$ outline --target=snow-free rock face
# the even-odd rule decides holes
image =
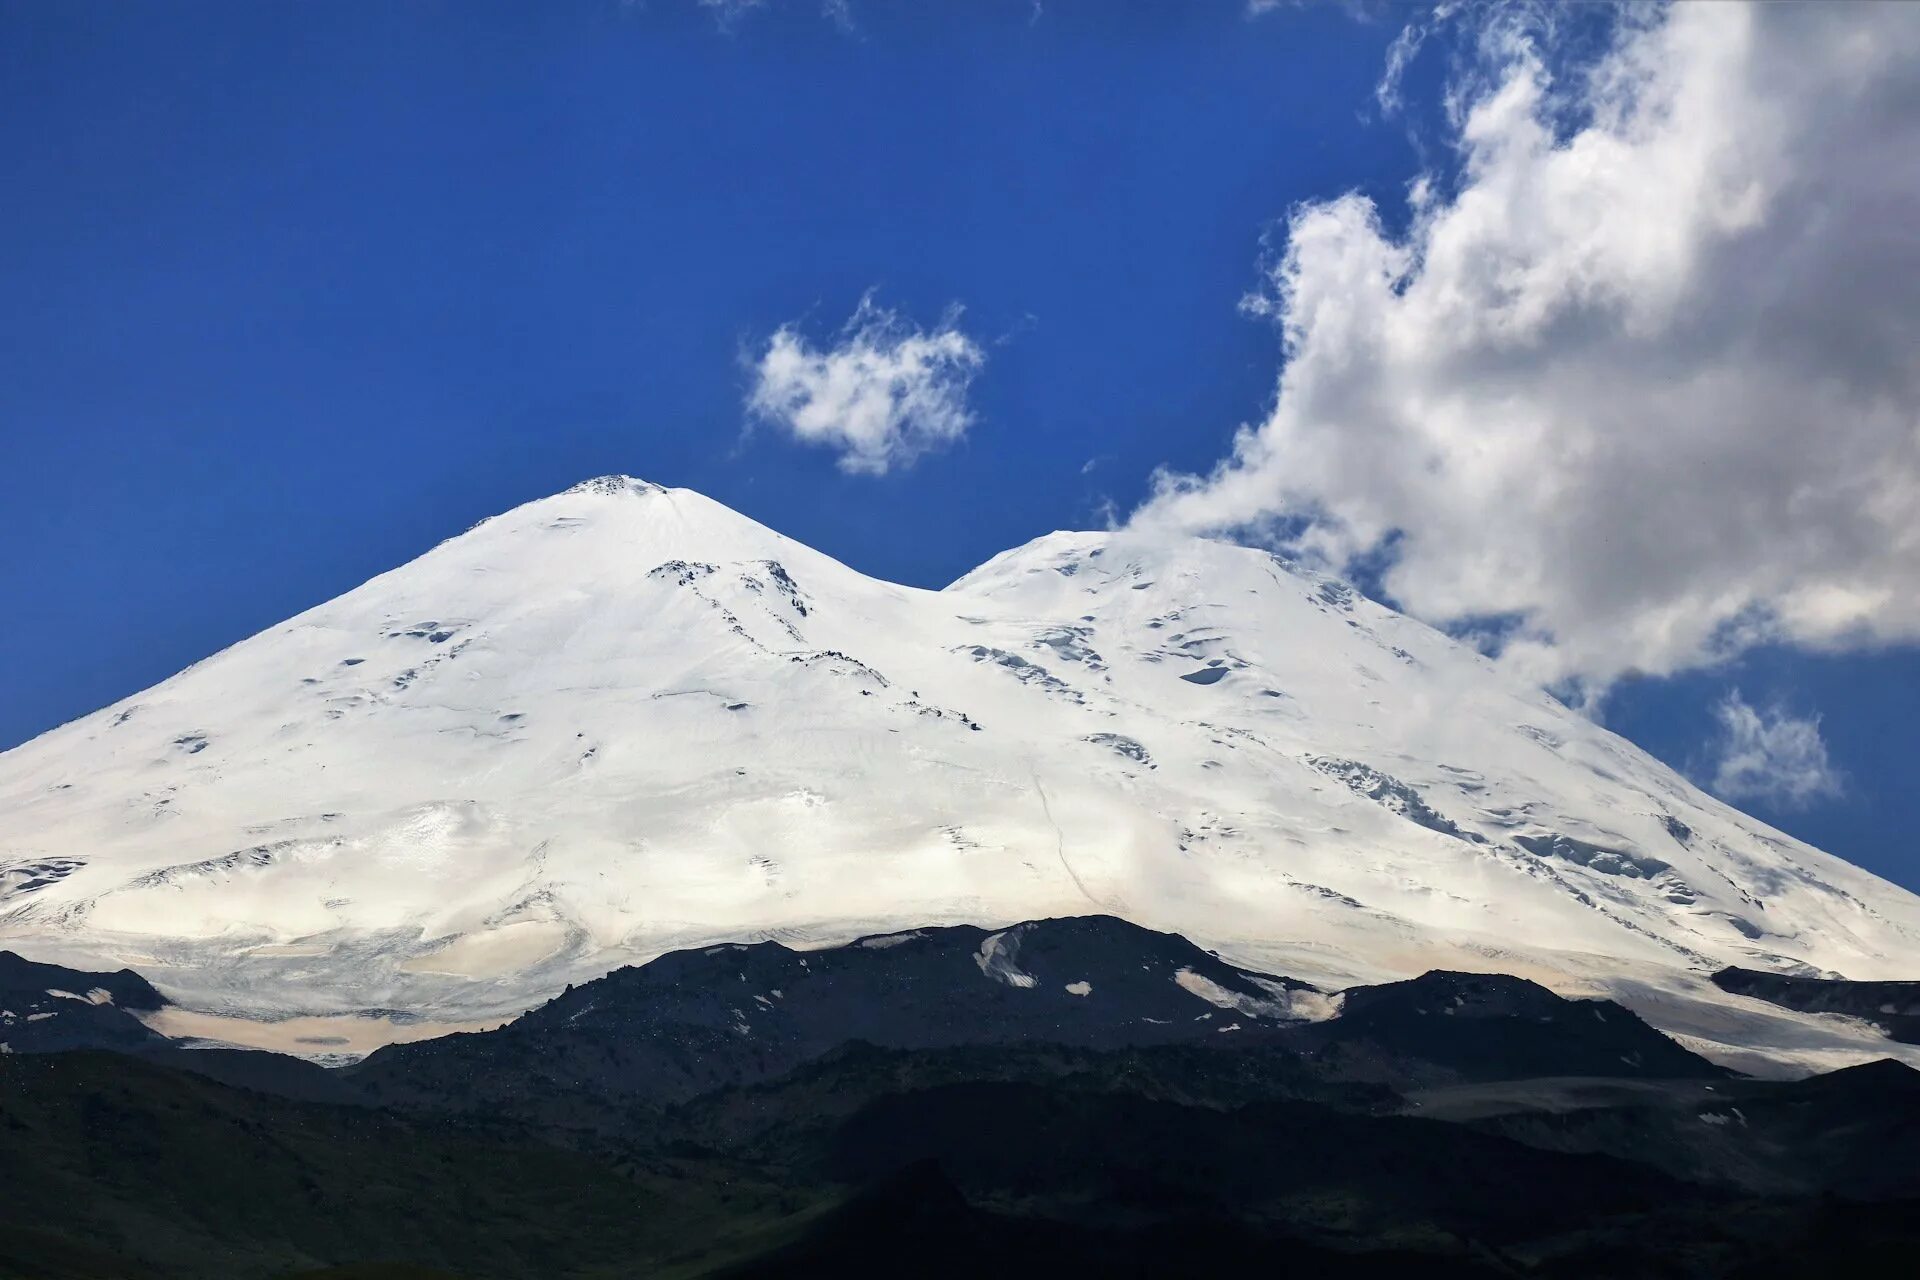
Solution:
[[[1177,935],[1161,934],[1108,916],[1023,922],[993,932],[972,926],[933,927],[859,939],[847,945],[796,951],[775,942],[723,944],[674,952],[568,990],[500,1030],[383,1048],[350,1074],[372,1102],[421,1101],[479,1111],[510,1101],[584,1091],[606,1099],[680,1102],[711,1090],[774,1077],[853,1042],[890,1049],[1039,1045],[1099,1050],[1181,1043],[1202,1044],[1245,1031],[1244,1039],[1329,1016],[1328,997],[1290,978],[1238,970]]]
[[[1447,967],[1574,975],[1706,973],[1724,966],[1888,979],[1920,972],[1920,899],[1716,803],[1656,761],[1433,630],[1262,551],[1199,539],[1157,541],[1126,533],[1056,533],[1005,553],[938,593],[878,582],[697,495],[615,476],[512,510],[349,593],[203,661],[160,685],[0,756],[0,940],[31,953],[99,967],[137,966],[183,1005],[257,1013],[390,1011],[440,1018],[515,1014],[565,984],[678,947],[764,937],[804,946],[928,924],[1112,913],[1333,988]]]
[[[125,970],[115,973],[88,973],[49,964],[34,963],[9,951],[0,950],[0,1053],[52,1052],[75,1048],[106,1048],[133,1051],[162,1042],[162,1037],[145,1026],[135,1015],[160,1009],[166,1000],[139,975]]]
[[[1778,1006],[1807,1012],[1836,1014],[1874,1024],[1895,1041],[1920,1045],[1920,981],[1852,981],[1763,972],[1732,966],[1711,976],[1713,983],[1723,991],[1762,1000]]]

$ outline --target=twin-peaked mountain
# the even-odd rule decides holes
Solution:
[[[1910,976],[1920,955],[1920,899],[1711,800],[1666,767],[1450,639],[1299,566],[1246,546],[1128,533],[1057,533],[1004,553],[940,592],[878,582],[696,494],[613,476],[507,512],[355,590],[215,655],[154,688],[0,755],[0,940],[27,953],[105,969],[131,964],[186,1007],[258,1014],[391,1012],[443,1020],[514,1015],[571,983],[674,949],[749,937],[807,946],[927,925],[1106,913],[1185,934],[1248,965],[1335,989],[1438,969],[1503,969],[1573,986],[1743,968],[1866,979]]]

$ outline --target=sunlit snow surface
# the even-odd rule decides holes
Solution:
[[[510,511],[341,597],[212,657],[158,686],[0,756],[0,942],[40,959],[139,969],[191,1009],[256,1017],[368,1012],[447,1023],[514,1014],[567,983],[680,946],[768,936],[804,946],[935,923],[1111,912],[1330,988],[1445,967],[1509,970],[1569,989],[1609,990],[1676,1031],[1809,1064],[1869,1043],[1857,1024],[1772,1011],[1697,980],[1723,963],[1870,978],[1920,977],[1920,899],[1710,799],[1664,766],[1433,630],[1260,551],[1210,541],[1059,532],[1003,554],[939,593],[875,581],[692,492],[610,477]]]

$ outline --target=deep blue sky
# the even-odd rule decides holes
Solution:
[[[1156,465],[1203,470],[1269,402],[1280,355],[1274,333],[1235,307],[1256,282],[1262,235],[1297,202],[1359,188],[1393,211],[1421,161],[1405,121],[1381,123],[1368,111],[1394,23],[1358,21],[1339,8],[1284,9],[1250,22],[1237,4],[1023,3],[855,5],[851,36],[806,4],[773,5],[723,31],[689,0],[591,3],[8,5],[0,12],[0,499],[7,549],[0,561],[0,748],[28,739],[397,564],[484,516],[599,473],[621,471],[700,490],[875,575],[937,587],[1004,547],[1138,502]],[[994,344],[972,399],[979,423],[959,448],[880,479],[840,474],[830,454],[743,429],[741,350],[790,320],[824,337],[871,287],[884,304],[928,323],[959,302],[969,332]],[[1763,652],[1734,669],[1621,689],[1607,721],[1679,766],[1694,764],[1727,688],[1819,713],[1849,796],[1806,812],[1761,815],[1886,875],[1920,886],[1920,799],[1912,788],[1920,664],[1910,653],[1829,660]]]

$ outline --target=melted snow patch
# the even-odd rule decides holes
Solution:
[[[47,989],[46,994],[51,997],[67,999],[95,1005],[110,1005],[114,1003],[111,993],[104,988],[96,987],[82,995],[59,989]]]
[[[1250,975],[1252,981],[1270,993],[1289,1010],[1286,1016],[1298,1021],[1317,1022],[1329,1020],[1339,1015],[1345,1003],[1345,993],[1328,994],[1320,991],[1288,988],[1275,982]]]
[[[990,935],[983,941],[975,958],[983,974],[992,979],[1016,988],[1033,988],[1037,983],[1035,977],[1018,969],[1014,961],[1023,925],[1012,929]]]
[[[925,936],[926,930],[910,930],[900,933],[872,936],[861,939],[855,944],[864,949],[884,949],[897,946]]]
[[[1293,1012],[1291,998],[1264,999],[1228,989],[1191,969],[1183,967],[1176,972],[1174,980],[1183,990],[1221,1009],[1228,1009],[1252,1017],[1264,1017],[1293,1020],[1300,1016]],[[1283,991],[1283,997],[1292,996]]]

